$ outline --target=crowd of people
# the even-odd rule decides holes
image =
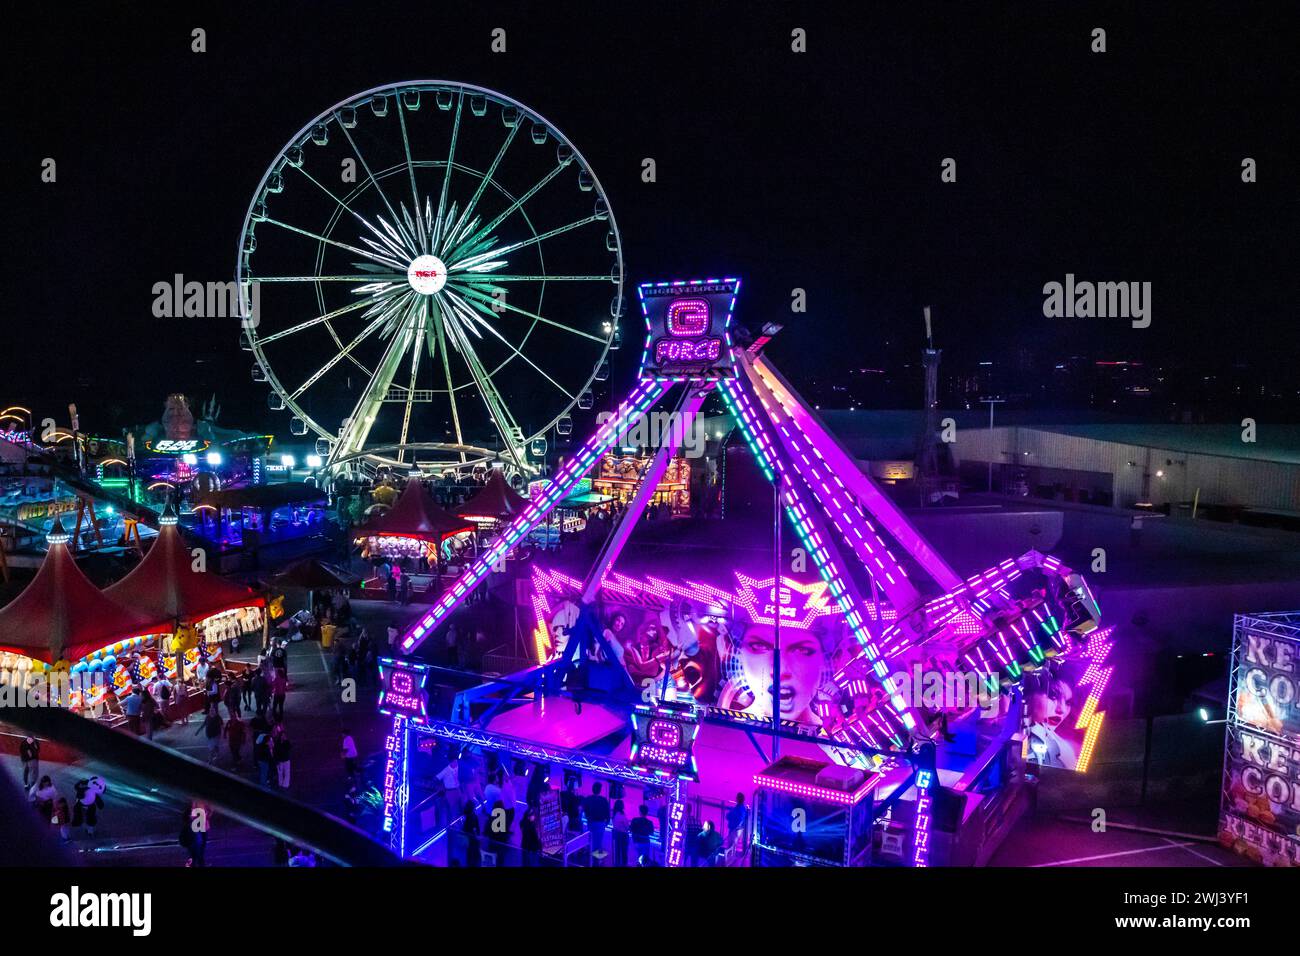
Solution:
[[[488,862],[500,866],[518,863],[529,868],[543,864],[543,796],[552,788],[549,766],[515,761],[512,768],[493,751],[480,756],[472,747],[452,752],[436,775],[435,826],[448,829],[448,865],[478,867]],[[629,809],[630,789],[618,782],[593,781],[587,793],[582,793],[576,775],[567,775],[558,799],[567,841],[584,832],[589,835],[588,858],[591,866],[654,867],[662,865],[664,836],[668,829],[669,794],[655,786],[641,789],[641,801]],[[743,794],[737,794],[736,801],[724,814],[725,836],[711,820],[687,828],[686,855],[689,865],[704,867],[722,865],[729,851],[744,851],[751,816]],[[523,780],[523,801],[519,800],[519,785]]]

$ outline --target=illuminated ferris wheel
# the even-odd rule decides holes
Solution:
[[[619,345],[619,322],[625,307],[620,237],[604,191],[587,161],[552,124],[513,99],[483,88],[441,80],[389,84],[354,96],[318,115],[291,138],[257,185],[244,223],[236,273],[243,312],[243,346],[255,355],[254,379],[270,385],[270,407],[290,413],[292,434],[317,436],[317,448],[335,471],[385,463],[440,470],[500,459],[524,473],[535,471],[545,453],[548,433],[569,434],[572,409],[593,407],[592,383],[608,377],[608,352]]]

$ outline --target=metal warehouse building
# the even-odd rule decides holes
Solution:
[[[1259,424],[1255,442],[1244,441],[1241,427],[1213,425],[1089,424],[1037,426],[1013,425],[987,429],[960,427],[952,451],[964,477],[979,485],[992,462],[995,491],[1127,508],[1145,502],[1174,510],[1196,501],[1200,508],[1300,513],[1300,426]]]

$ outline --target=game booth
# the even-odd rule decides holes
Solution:
[[[536,812],[544,864],[625,865],[863,866],[984,865],[1032,801],[1040,766],[1086,772],[1103,724],[1112,635],[1084,578],[1052,556],[1030,551],[963,579],[947,564],[762,354],[773,328],[756,338],[732,323],[738,279],[643,284],[638,288],[647,334],[638,383],[615,410],[398,642],[402,656],[382,661],[381,711],[391,716],[382,786],[384,831],[400,855],[438,865],[459,863],[460,809],[446,797],[449,760],[455,753],[514,780],[515,813]],[[655,450],[587,574],[575,575],[533,561],[529,587],[518,589],[531,623],[535,664],[503,679],[479,680],[414,656],[507,554],[548,518],[609,449],[656,404],[688,417],[719,392],[774,494],[772,565],[716,567],[705,573],[626,573],[618,559],[678,451],[671,440]],[[603,828],[575,826],[558,810],[571,783],[585,796],[596,782],[634,818],[646,807],[652,835],[631,848],[610,847]],[[521,846],[485,840],[484,859],[507,866],[524,860]],[[806,571],[786,566],[791,546],[807,558]]]
[[[144,559],[121,581],[101,591],[79,569],[68,546],[70,539],[57,518],[43,563],[30,584],[0,612],[0,682],[16,689],[35,687],[38,694],[53,693],[70,709],[117,724],[123,719],[119,699],[134,686],[165,676],[177,687],[193,677],[199,663],[221,661],[222,642],[243,634],[262,634],[266,599],[246,588],[195,568],[193,555],[180,538],[170,507],[160,519],[160,533]]]
[[[426,571],[438,568],[440,560],[446,560],[452,552],[473,551],[476,521],[448,511],[439,506],[422,480],[412,477],[389,509],[374,513],[352,531],[354,542],[361,547],[361,556],[374,562],[383,561],[408,564],[413,591],[426,591],[432,584],[435,576]],[[376,589],[382,593],[387,583],[376,578],[362,586],[365,591]]]

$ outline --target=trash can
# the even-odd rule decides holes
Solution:
[[[321,645],[323,649],[327,649],[331,647],[333,642],[336,626],[332,624],[322,624],[320,629],[321,637]]]

